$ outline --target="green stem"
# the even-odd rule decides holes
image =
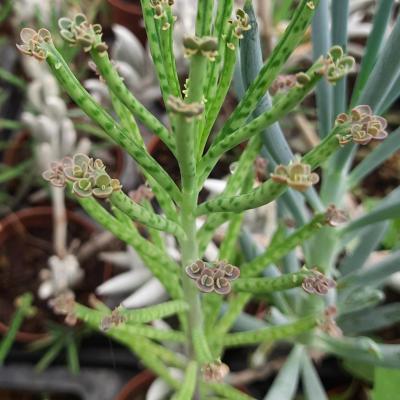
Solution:
[[[116,219],[110,214],[93,198],[77,198],[78,201],[88,214],[106,229],[113,233],[116,237],[133,247],[138,253],[154,275],[162,282],[173,299],[182,299],[182,292],[179,285],[178,274],[178,266],[161,251],[150,242],[143,238],[134,226],[132,222],[128,219],[127,224],[121,222]]]
[[[168,232],[174,235],[178,238],[183,238],[185,234],[181,227],[176,223],[165,218],[150,211],[133,201],[121,191],[116,191],[109,197],[112,204],[123,212],[133,220],[142,223],[147,226],[161,231]]]
[[[234,2],[233,0],[227,0],[223,1],[218,1],[218,6],[213,31],[213,36],[216,36],[218,40],[218,54],[216,60],[212,63],[210,63],[207,73],[207,80],[208,82],[206,92],[206,99],[209,101],[214,98],[217,87],[218,79],[222,66],[226,49],[226,44],[225,37],[228,33],[229,25],[228,21],[231,16]]]
[[[152,58],[156,71],[160,84],[162,94],[165,104],[170,94],[170,90],[167,76],[164,65],[162,53],[161,51],[160,40],[156,26],[154,12],[150,4],[150,0],[141,0],[141,2],[144,20],[148,41]]]
[[[272,108],[264,112],[247,124],[214,143],[200,162],[199,167],[199,178],[198,183],[200,187],[222,155],[239,144],[257,134],[261,133],[264,129],[280,119],[289,112],[297,105],[301,102],[304,97],[312,90],[318,81],[322,78],[321,71],[322,64],[320,58],[307,72],[309,81],[303,85],[296,86],[288,92],[288,94],[282,97],[274,104]]]
[[[305,278],[313,274],[309,271],[301,271],[299,272],[291,273],[283,275],[278,277],[272,278],[244,278],[237,281],[233,286],[235,291],[240,292],[246,292],[254,294],[267,294],[285,290],[301,286]]]
[[[258,155],[262,145],[261,136],[257,135],[251,138],[240,158],[233,174],[229,177],[226,189],[225,189],[223,194],[226,196],[231,196],[235,194],[242,188],[251,169],[254,161],[257,156]],[[232,215],[228,213],[215,213],[210,215],[209,215],[206,222],[198,232],[199,252],[201,255],[203,254],[217,227],[221,225],[225,221]]]
[[[233,347],[251,345],[257,344],[261,342],[281,340],[287,338],[292,337],[311,330],[318,324],[319,320],[317,316],[308,316],[287,324],[263,328],[258,330],[235,333],[225,335],[223,341],[224,347]]]
[[[188,85],[188,92],[187,96],[185,100],[186,103],[201,102],[203,101],[204,84],[206,75],[208,59],[204,56],[200,54],[194,54],[191,58],[189,78]]]
[[[279,197],[287,188],[287,186],[268,180],[256,189],[248,193],[240,195],[228,197],[224,195],[218,196],[211,200],[201,204],[197,209],[197,215],[201,215],[213,212],[222,212],[226,213],[233,212],[240,212],[249,209],[256,208],[269,203]],[[340,146],[336,136],[341,131],[341,127],[336,127],[321,143],[303,157],[302,162],[310,165],[312,170],[314,170],[329,158],[332,153]]]
[[[247,278],[256,276],[269,265],[275,263],[296,247],[301,244],[316,233],[320,229],[325,218],[325,214],[317,214],[309,224],[303,226],[287,237],[284,237],[275,243],[262,254],[246,264],[242,265],[241,270],[242,278]],[[251,299],[251,294],[245,293],[239,293],[237,296],[233,297],[228,310],[220,320],[213,331],[223,336],[230,328],[245,305]]]
[[[160,20],[157,20],[156,23],[164,65],[165,72],[168,80],[170,90],[172,95],[176,97],[181,97],[181,92],[179,82],[174,55],[173,48],[172,35],[174,23],[174,18],[171,9],[168,7],[166,11],[166,17]],[[165,27],[165,24],[168,24],[168,28]]]
[[[205,36],[209,36],[211,28],[213,11],[214,0],[199,0],[198,5],[196,21],[196,36],[200,37]]]
[[[234,71],[236,60],[238,40],[231,32],[229,40],[233,47],[228,47],[225,51],[225,57],[223,67],[223,72],[214,97],[207,100],[211,104],[206,107],[207,111],[206,116],[206,120],[201,132],[198,150],[198,159],[202,155],[212,128],[215,122],[219,112],[224,102],[230,87]]]
[[[280,72],[284,64],[303,37],[306,30],[309,25],[315,10],[318,6],[319,0],[307,1],[309,0],[302,0],[296,10],[286,31],[257,77],[251,84],[237,107],[223,127],[222,131],[218,133],[217,140],[220,140],[243,125],[262,97]]]
[[[304,225],[288,236],[285,236],[278,240],[265,250],[266,251],[241,267],[242,277],[249,277],[256,276],[260,273],[269,265],[278,261],[292,250],[307,240],[311,237],[324,226],[326,218],[325,213],[315,214],[313,219],[308,224]]]
[[[106,52],[100,53],[95,50],[91,50],[91,56],[97,67],[100,73],[105,80],[110,89],[126,107],[129,111],[139,119],[146,127],[163,141],[171,151],[174,151],[175,145],[167,128],[159,122],[159,120],[150,113],[134,96],[125,85],[122,79],[111,62],[107,53]]]

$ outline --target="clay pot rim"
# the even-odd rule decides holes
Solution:
[[[6,215],[5,217],[0,220],[0,244],[5,241],[10,234],[18,235],[18,231],[13,228],[16,220],[20,221],[26,219],[42,217],[44,222],[48,220],[44,217],[51,217],[52,213],[52,207],[48,206],[42,206],[38,207],[33,207],[25,208],[14,213]],[[67,210],[67,216],[68,220],[79,224],[90,233],[94,233],[98,230],[94,224],[92,224],[90,220],[75,212]],[[16,335],[15,340],[22,343],[28,343],[47,338],[49,333],[35,333],[20,331],[18,331]],[[9,328],[7,325],[0,321],[0,334],[6,334]]]
[[[140,372],[129,380],[124,386],[114,399],[115,400],[130,400],[130,395],[135,393],[139,393],[142,391],[146,391],[156,378],[156,375],[151,371],[146,369]]]

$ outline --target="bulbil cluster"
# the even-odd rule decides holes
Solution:
[[[227,374],[228,374],[230,370],[228,366],[228,365],[219,360],[214,362],[206,364],[202,368],[203,377],[206,382],[222,382]]]
[[[211,61],[215,61],[216,57],[218,54],[218,42],[216,38],[208,36],[202,37],[192,36],[188,36],[183,39],[184,53],[185,57],[189,58],[195,55],[201,55],[207,58]]]
[[[150,0],[150,4],[151,8],[154,10],[154,18],[163,21],[162,28],[164,30],[168,30],[170,27],[170,23],[168,20],[167,9],[168,11],[173,4],[174,4],[174,0]]]
[[[310,188],[312,186],[319,182],[319,176],[311,171],[311,166],[307,164],[302,163],[299,159],[295,158],[290,164],[286,166],[281,164],[277,166],[274,171],[271,175],[271,179],[275,182],[288,185],[290,187],[298,191],[303,192]]]
[[[37,33],[34,29],[28,28],[24,28],[21,30],[20,37],[23,43],[15,45],[21,52],[26,55],[32,56],[38,60],[41,61],[45,60],[47,56],[47,51],[42,44],[52,42],[51,34],[47,29],[41,28]]]
[[[147,200],[150,201],[154,198],[154,194],[150,186],[146,185],[141,185],[134,191],[129,192],[129,197],[136,203],[140,204],[143,200]]]
[[[208,293],[215,291],[217,293],[223,295],[228,294],[231,290],[231,281],[235,280],[240,276],[240,272],[239,268],[223,261],[214,262],[212,267],[208,267],[206,263],[201,260],[199,260],[194,263],[186,267],[186,272],[189,277],[195,281],[198,288],[201,292]]]
[[[173,96],[169,96],[167,103],[167,108],[172,112],[179,115],[183,116],[187,121],[191,121],[191,120],[200,118],[204,111],[204,104],[200,103],[186,103],[181,99]]]
[[[352,57],[344,54],[343,49],[339,46],[334,46],[329,50],[328,54],[326,70],[326,78],[330,83],[334,84],[348,74],[354,67],[355,63],[355,59]]]
[[[327,277],[316,269],[312,269],[312,275],[306,277],[303,281],[302,286],[303,290],[310,294],[325,295],[328,293],[329,289],[336,286],[335,281]]]
[[[231,23],[233,31],[232,32],[235,37],[239,39],[243,39],[243,32],[247,31],[251,29],[250,19],[248,15],[245,11],[241,9],[237,9],[236,13],[235,14],[235,18],[232,18],[229,22]]]
[[[73,182],[72,190],[78,197],[89,197],[92,195],[98,198],[106,198],[112,194],[112,192],[117,191],[121,189],[121,185],[118,179],[113,179],[106,173],[104,163],[99,159],[95,160],[82,153],[78,153],[71,158],[67,157],[60,162],[51,163],[50,169],[45,171],[42,175],[44,179],[56,186],[61,187],[65,186],[67,181]]]
[[[75,306],[76,306],[74,293],[71,291],[65,291],[53,299],[49,300],[48,304],[53,310],[56,315],[62,315],[66,317],[65,320],[66,323],[71,326],[75,325],[77,322],[77,318],[75,314]]]
[[[120,325],[126,322],[126,320],[122,314],[120,312],[119,308],[115,308],[111,313],[111,314],[106,316],[102,319],[100,324],[100,328],[104,333],[113,327]]]
[[[328,225],[332,227],[337,227],[347,222],[349,219],[348,215],[344,211],[339,209],[333,204],[332,204],[327,207],[325,215],[325,220]]]
[[[373,115],[372,110],[368,105],[360,105],[351,110],[349,114],[343,113],[339,114],[336,119],[336,124],[339,126],[347,126],[346,134],[338,136],[339,144],[344,145],[352,141],[355,143],[362,145],[366,145],[373,140],[384,140],[388,135],[387,131],[385,130],[387,126],[387,122],[382,116]]]
[[[274,95],[280,92],[286,91],[294,87],[298,81],[296,74],[289,74],[287,75],[280,75],[275,79],[270,88],[270,92],[273,96]]]
[[[106,51],[108,47],[105,42],[101,42],[102,28],[100,24],[89,24],[85,15],[81,14],[78,14],[72,19],[64,17],[58,20],[61,36],[68,42],[74,45],[77,44],[81,44],[86,52],[94,49],[102,53]]]

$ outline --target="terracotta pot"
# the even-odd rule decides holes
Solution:
[[[152,372],[148,370],[144,370],[129,380],[119,393],[114,400],[136,400],[136,396],[143,394],[145,394],[148,389],[153,382],[157,378]]]
[[[47,230],[51,232],[52,216],[52,207],[35,207],[21,210],[15,213],[9,214],[0,221],[0,248],[6,248],[7,244],[10,245],[11,241],[15,242],[19,238],[22,246],[27,237],[34,237],[34,240],[43,241],[43,239],[35,236],[34,232],[43,232]],[[97,229],[89,220],[71,211],[67,211],[67,215],[69,228],[81,233],[83,237],[88,237],[96,233]],[[43,332],[27,332],[21,331],[17,333],[16,340],[22,342],[31,342],[44,337],[47,334]],[[100,275],[103,279],[99,283],[109,278],[111,274],[111,266],[108,264],[101,264],[102,266]],[[7,333],[8,327],[4,322],[0,321],[0,334]],[[84,285],[88,284],[85,290],[89,288],[90,284],[88,280],[84,281]],[[20,247],[22,255],[25,249]],[[92,282],[97,286],[98,282]],[[90,268],[95,268],[90,264]],[[46,317],[44,312],[42,317]],[[30,290],[27,286],[26,291]],[[47,266],[43,264],[42,268]]]
[[[108,0],[111,11],[112,22],[121,25],[132,31],[145,47],[147,42],[147,37],[146,32],[144,27],[143,18],[142,12],[140,4],[140,0]]]

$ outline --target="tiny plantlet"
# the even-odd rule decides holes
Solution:
[[[23,53],[46,63],[61,86],[82,111],[134,159],[146,179],[146,185],[131,195],[126,193],[118,180],[109,175],[102,161],[77,153],[51,164],[43,177],[53,185],[70,191],[86,212],[103,227],[135,250],[149,270],[163,285],[171,300],[134,310],[119,307],[112,311],[99,301],[92,309],[77,303],[69,290],[50,301],[55,312],[66,316],[67,323],[72,324],[79,320],[126,345],[151,369],[169,385],[174,399],[247,399],[251,397],[227,383],[228,366],[220,360],[228,347],[259,346],[285,340],[295,344],[288,363],[301,353],[297,371],[308,359],[307,347],[350,357],[390,364],[389,350],[367,338],[350,337],[338,326],[348,312],[345,303],[360,311],[371,292],[366,293],[369,272],[355,269],[351,263],[351,249],[346,247],[356,235],[362,242],[365,229],[388,218],[385,207],[399,207],[398,193],[368,215],[349,220],[343,199],[349,187],[348,167],[336,163],[356,146],[388,138],[387,121],[380,115],[383,110],[357,102],[338,111],[329,123],[329,130],[313,148],[301,156],[293,156],[280,130],[279,121],[301,105],[302,100],[322,84],[336,91],[354,69],[355,60],[336,44],[317,56],[308,70],[287,76],[283,67],[303,38],[319,6],[318,0],[297,2],[289,25],[265,63],[261,62],[257,25],[251,1],[247,0],[244,9],[234,10],[233,1],[199,0],[195,34],[174,45],[181,46],[189,64],[189,73],[183,89],[178,78],[172,40],[175,19],[173,0],[141,0],[148,42],[169,121],[165,126],[128,90],[108,54],[108,47],[102,37],[102,27],[89,21],[81,14],[59,20],[60,34],[72,46],[82,46],[111,94],[115,117],[97,103],[81,84],[54,45],[49,30],[23,28],[19,48]],[[243,212],[276,202],[283,218],[295,220],[294,227],[279,226],[266,248],[259,248],[242,223]],[[241,144],[242,151],[222,193],[204,201],[198,196],[206,180],[222,157]],[[239,321],[247,302],[257,298],[267,299],[280,318],[256,329],[230,330]],[[165,144],[179,164],[180,180],[176,183],[147,150],[139,129],[138,121]],[[238,104],[222,125],[215,123],[233,80],[241,90]],[[207,259],[205,252],[217,229],[225,223],[227,227],[216,259]],[[174,238],[179,250],[179,263],[167,253],[161,232]],[[160,329],[148,323],[171,316],[177,321],[173,329]],[[180,368],[183,378],[179,382],[171,372],[171,368]],[[173,352],[163,343],[179,344],[179,351]],[[394,270],[390,259],[383,267],[388,271]],[[136,224],[146,227],[148,233],[144,236]],[[339,175],[343,185],[335,181]]]

